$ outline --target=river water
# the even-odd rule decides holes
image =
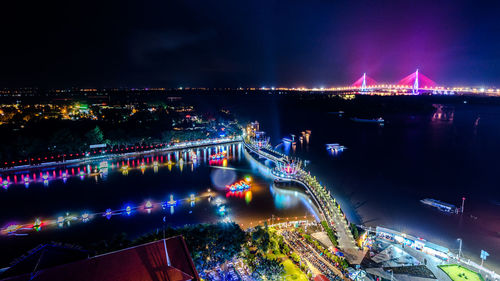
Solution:
[[[244,106],[227,105],[230,109],[251,120],[259,120],[263,131],[267,131],[274,145],[283,150],[280,139],[294,133],[297,137],[305,130],[312,130],[309,144],[297,142],[296,150],[290,149],[289,153],[311,161],[308,168],[337,197],[350,220],[370,226],[383,226],[417,236],[447,247],[454,252],[458,252],[459,243],[457,238],[462,238],[464,255],[480,264],[479,254],[482,249],[490,254],[484,265],[500,272],[500,185],[499,181],[500,161],[500,106],[497,101],[490,104],[481,99],[417,97],[397,98],[363,98],[359,101],[340,102],[325,99],[313,100],[267,97],[263,98],[248,98]],[[454,215],[444,213],[419,202],[423,198],[433,198],[459,206],[466,196],[464,214]],[[386,120],[384,127],[374,123],[361,123],[352,121],[348,116],[375,118],[382,117]],[[338,143],[347,147],[344,152],[334,155],[326,150],[325,143]],[[346,112],[340,117],[337,113],[340,109]]]
[[[2,209],[0,216],[1,227],[14,224],[33,223],[36,218],[40,218],[43,224],[40,231],[17,232],[25,235],[0,235],[0,246],[2,250],[0,265],[5,267],[11,261],[41,243],[56,241],[86,246],[92,243],[111,238],[114,234],[125,232],[131,240],[138,235],[169,225],[174,226],[199,223],[231,220],[241,224],[243,228],[250,227],[267,220],[271,223],[289,220],[314,219],[317,212],[309,199],[304,193],[281,189],[274,187],[272,179],[265,171],[262,164],[246,154],[241,144],[231,144],[193,150],[196,154],[196,161],[189,150],[173,153],[160,153],[151,155],[71,166],[9,174],[10,185],[0,190],[0,205]],[[59,217],[74,216],[81,217],[83,213],[91,213],[89,222],[74,221],[60,225],[46,225]],[[225,186],[248,178],[251,182],[250,190],[238,192],[228,192]],[[212,161],[209,156],[221,151],[227,151],[227,160]],[[178,201],[175,207],[162,207],[160,203],[169,201],[171,196]],[[152,201],[153,207],[149,213],[144,207],[146,201]],[[95,169],[101,170],[101,163],[108,166],[101,174],[93,174]],[[108,208],[112,210],[112,216],[108,217],[103,214]],[[193,205],[189,199],[192,193],[197,197]],[[133,209],[129,214],[123,211],[128,205]],[[27,175],[29,179],[28,184],[23,181]],[[5,180],[8,175],[2,175]]]
[[[237,114],[240,120],[249,121],[258,120],[271,138],[272,143],[280,149],[281,138],[307,130],[312,130],[309,144],[298,142],[295,150],[291,149],[288,153],[310,161],[307,168],[325,184],[339,201],[350,220],[370,226],[383,226],[424,238],[456,252],[459,246],[457,238],[462,238],[464,255],[480,263],[479,254],[482,249],[490,253],[486,266],[500,272],[500,188],[499,180],[500,106],[497,101],[486,103],[484,99],[415,97],[399,98],[380,98],[358,97],[354,100],[287,98],[275,95],[230,97],[222,95],[209,98],[189,97],[200,108],[208,110],[224,107]],[[25,221],[40,217],[53,217],[68,211],[103,211],[107,208],[119,209],[126,204],[143,204],[145,200],[168,200],[170,193],[176,198],[186,198],[192,193],[204,195],[209,187],[228,207],[228,216],[245,227],[273,216],[294,218],[315,213],[308,201],[301,193],[273,189],[271,180],[236,146],[227,149],[235,153],[224,167],[214,167],[200,156],[199,164],[176,165],[170,170],[163,161],[157,172],[150,166],[142,173],[139,168],[131,169],[126,177],[119,169],[112,169],[106,178],[79,177],[51,181],[47,187],[39,182],[26,188],[21,184],[11,186],[0,194],[1,213],[0,222]],[[123,231],[135,235],[163,226],[163,216],[168,224],[179,224],[216,221],[224,219],[217,212],[218,207],[206,199],[199,199],[193,208],[186,203],[176,207],[172,215],[168,209],[155,211],[148,215],[140,212],[131,216],[114,216],[110,219],[101,218],[62,229],[47,229],[26,237],[0,237],[0,248],[10,250],[1,257],[3,264],[43,241],[91,241],[108,238],[114,233]],[[433,198],[459,206],[462,197],[466,197],[464,214],[450,215],[424,205],[419,200],[426,198]],[[251,194],[226,195],[222,185],[245,178],[248,174],[253,178]],[[385,125],[353,122],[349,117],[385,118]],[[335,155],[326,150],[325,143],[340,143],[348,148],[343,152]],[[346,111],[343,115],[335,114],[340,110]]]

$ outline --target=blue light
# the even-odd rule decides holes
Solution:
[[[82,216],[82,221],[84,222],[88,222],[89,220],[89,214],[87,213],[83,213]]]
[[[106,210],[104,216],[108,219],[110,219],[113,214],[112,210],[109,208],[107,209]]]

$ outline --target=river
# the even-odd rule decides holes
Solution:
[[[186,224],[207,223],[231,220],[236,222],[244,228],[254,226],[268,219],[270,223],[289,220],[314,219],[317,212],[309,199],[304,193],[280,189],[273,186],[272,178],[262,168],[260,163],[246,156],[241,143],[193,149],[195,156],[188,150],[167,153],[161,152],[152,155],[95,162],[84,165],[76,165],[9,174],[10,185],[0,190],[0,204],[2,208],[0,223],[2,227],[15,224],[31,224],[39,217],[42,223],[40,231],[18,231],[18,235],[0,235],[1,256],[0,265],[7,266],[9,262],[41,243],[53,241],[85,246],[107,239],[111,239],[115,234],[124,232],[131,239],[147,232],[167,226],[180,226]],[[252,186],[249,190],[237,192],[227,192],[226,185],[247,179]],[[211,160],[209,156],[222,151],[227,151],[227,160]],[[57,217],[75,216],[80,219],[57,225]],[[162,207],[161,202],[169,202],[171,197],[177,201],[175,207]],[[89,213],[89,222],[81,222],[83,213]],[[153,208],[149,211],[145,208],[147,200],[153,203]],[[106,216],[106,209],[111,209],[111,216]],[[193,204],[190,199],[192,193],[196,198]],[[130,215],[125,211],[128,205],[131,209]],[[102,173],[93,173],[96,169]],[[25,185],[25,177],[29,179]]]

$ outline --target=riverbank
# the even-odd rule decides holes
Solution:
[[[240,142],[242,137],[238,136],[234,138],[222,138],[188,142],[178,143],[173,145],[165,146],[161,148],[156,148],[149,150],[116,154],[105,154],[97,156],[91,156],[58,162],[49,162],[33,165],[22,165],[6,168],[0,168],[0,173],[16,172],[55,167],[60,166],[78,164],[84,164],[88,162],[92,162],[98,160],[110,160],[131,157],[146,156],[152,154],[187,149],[201,148],[207,146],[228,144]]]

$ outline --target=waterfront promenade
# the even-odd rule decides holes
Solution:
[[[349,224],[338,203],[331,195],[329,191],[317,181],[317,179],[308,172],[299,167],[294,167],[292,174],[286,171],[279,170],[279,168],[275,168],[271,170],[271,174],[277,179],[285,181],[292,181],[304,186],[306,190],[306,192],[310,194],[320,211],[321,219],[326,221],[330,227],[334,230],[338,239],[338,246],[343,252],[347,260],[352,264],[360,264],[364,256],[364,252],[358,248],[349,227]],[[268,147],[263,148],[253,144],[248,140],[244,139],[245,148],[258,155],[275,163],[276,167],[283,166],[288,166],[293,163],[287,156],[275,151]]]
[[[45,168],[66,165],[81,163],[85,163],[99,160],[103,161],[107,160],[141,156],[161,152],[165,152],[181,150],[201,148],[203,147],[241,142],[241,137],[238,136],[233,138],[221,138],[192,141],[177,143],[170,145],[166,145],[148,150],[127,152],[114,154],[104,154],[60,161],[55,162],[55,161],[31,165],[22,165],[3,168],[0,168],[0,172],[12,172],[26,170]]]

